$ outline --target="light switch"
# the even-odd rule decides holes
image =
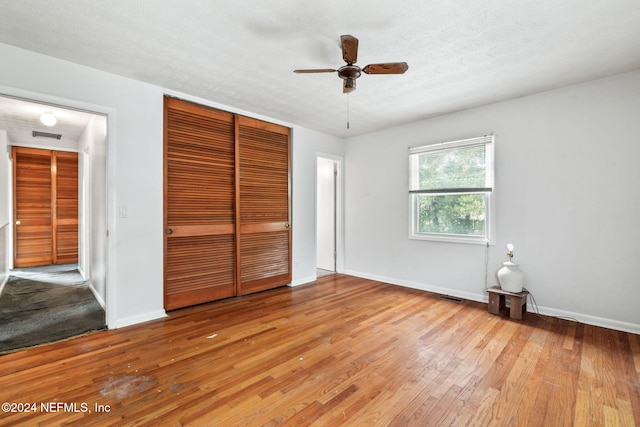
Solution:
[[[119,214],[120,218],[128,218],[128,215],[127,206],[120,206],[119,209]]]

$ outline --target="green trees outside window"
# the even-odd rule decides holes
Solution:
[[[485,232],[485,199],[484,194],[456,194],[452,195],[418,195],[418,233],[427,233],[456,234],[464,235],[483,236]]]

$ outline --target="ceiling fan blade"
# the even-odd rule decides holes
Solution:
[[[295,72],[293,73],[320,73],[331,72],[335,72],[338,70],[332,69],[298,69],[293,71]]]
[[[352,78],[346,78],[348,79],[344,79],[343,92],[344,93],[348,93],[352,92],[356,90],[356,79]]]
[[[400,62],[396,63],[388,63],[374,64],[370,64],[366,66],[362,69],[363,72],[369,74],[402,74],[407,71],[408,67],[407,62]]]
[[[349,35],[341,35],[341,44],[342,48],[343,60],[349,64],[357,63],[358,45],[358,39],[353,36]]]

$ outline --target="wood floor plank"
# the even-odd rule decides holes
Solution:
[[[637,378],[640,380],[640,335],[629,334],[628,337],[632,354],[632,358],[633,360]]]
[[[556,424],[565,425],[571,422],[575,414],[576,394],[578,387],[582,346],[579,341],[568,347],[565,333],[576,336],[581,336],[583,328],[581,324],[577,329],[573,327],[558,326],[550,329],[551,333],[545,347],[545,357],[540,364],[544,363],[542,377],[544,382],[549,385],[547,390],[540,390],[535,403],[542,405],[543,400],[547,402],[544,414],[544,423],[548,425]],[[560,342],[564,342],[561,347]]]
[[[174,311],[166,318],[116,330],[102,332],[0,356],[0,402],[36,404],[37,411],[0,412],[0,424],[94,426],[172,425],[263,426],[377,426],[472,425],[482,426],[615,425],[640,425],[640,339],[637,335],[532,315],[521,321],[509,320],[508,313],[490,315],[485,304],[469,301],[458,303],[438,298],[435,294],[349,276],[331,274],[305,286],[281,288]]]

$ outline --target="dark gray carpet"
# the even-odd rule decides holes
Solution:
[[[105,329],[105,313],[86,283],[74,265],[66,266],[48,266],[44,268],[17,269],[12,271],[9,279],[0,297],[0,354],[41,344],[65,339],[92,331]]]

